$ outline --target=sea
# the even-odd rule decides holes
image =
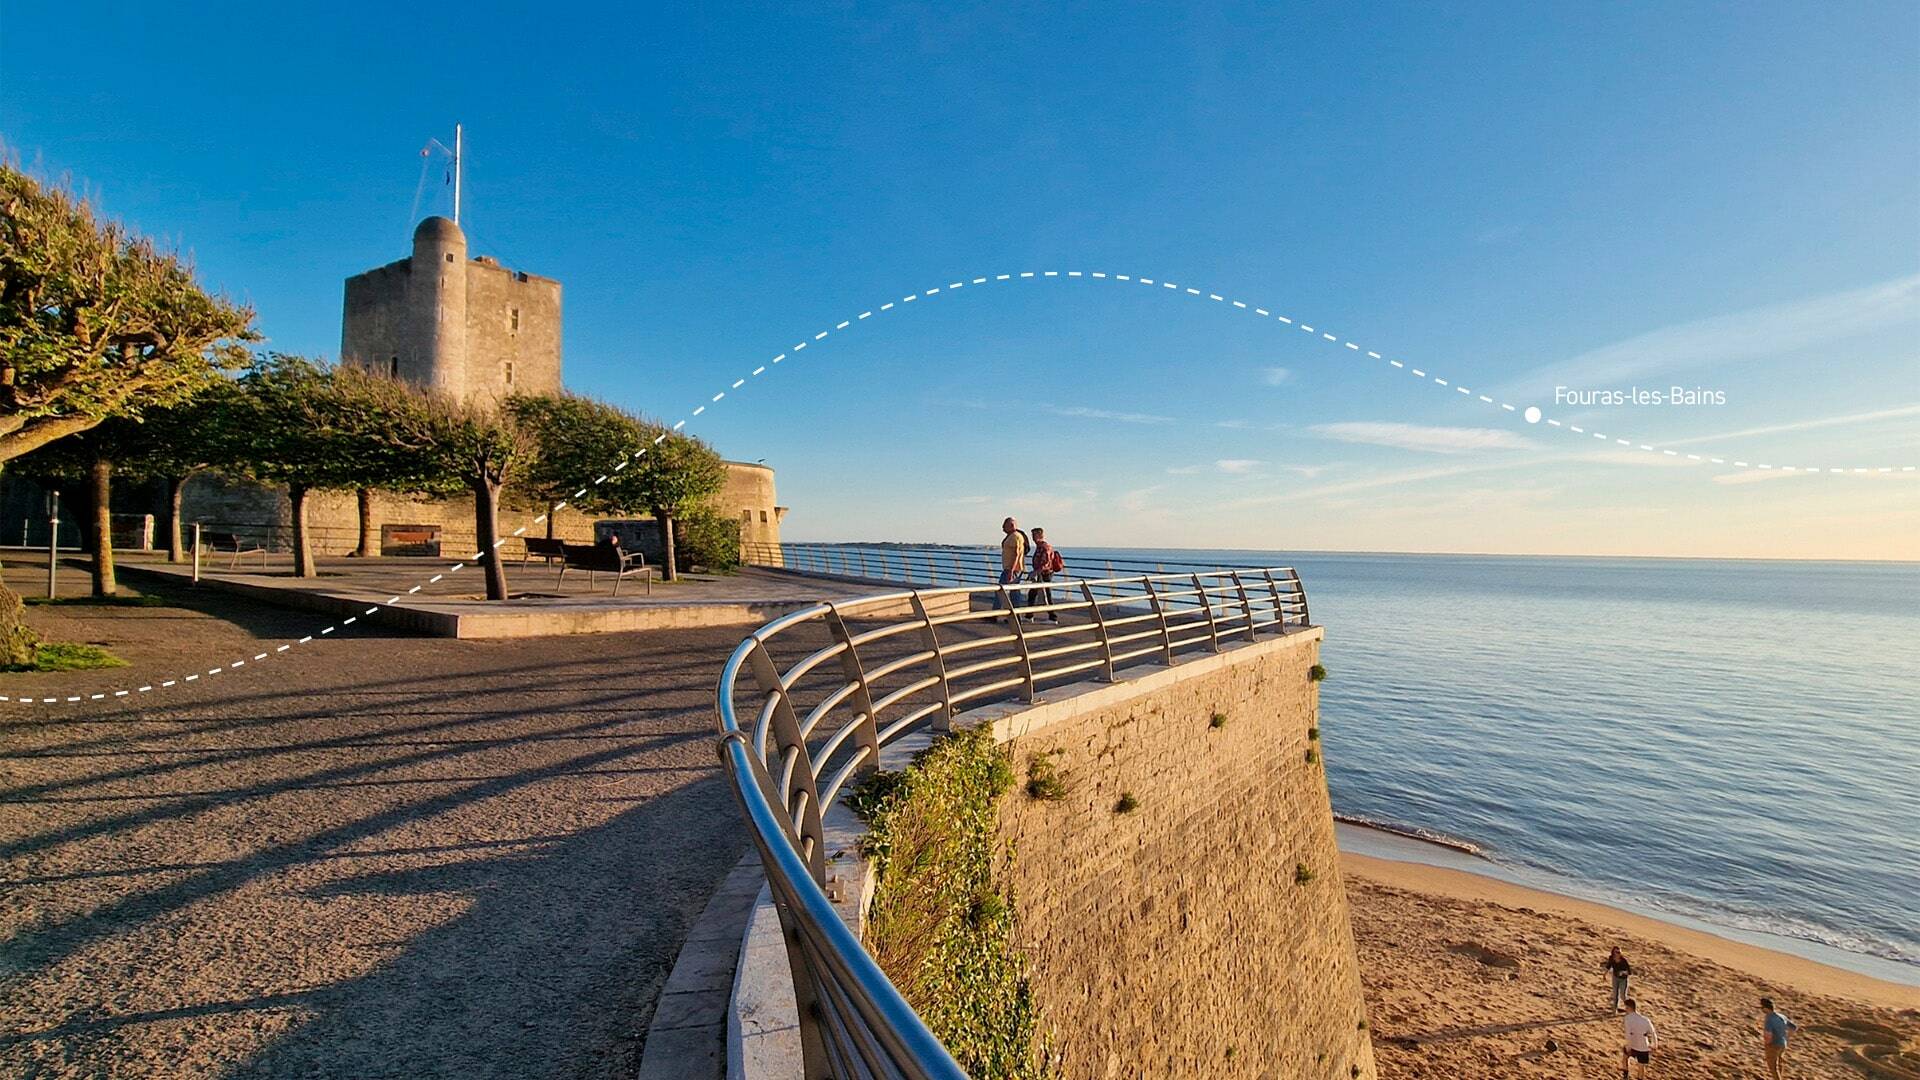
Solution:
[[[1920,986],[1920,563],[1893,563],[1100,549],[1061,547],[1076,571],[1104,558],[1296,566],[1307,590],[1313,622],[1324,626],[1321,720],[1331,796],[1337,815],[1423,842],[1343,827],[1342,843],[1370,853],[1461,867],[1719,932],[1888,979]]]

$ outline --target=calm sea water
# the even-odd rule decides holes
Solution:
[[[1495,863],[1548,876],[1585,895],[1673,913],[1723,927],[1782,935],[1903,963],[1920,982],[1920,564],[1890,564],[1302,553],[1063,550],[1078,568],[1105,554],[1298,566],[1305,580],[1314,621],[1325,626],[1322,720],[1333,803],[1340,814],[1469,842]]]

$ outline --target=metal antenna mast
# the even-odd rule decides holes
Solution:
[[[458,226],[460,219],[462,171],[463,129],[461,124],[456,123],[455,141],[453,152],[453,221]]]

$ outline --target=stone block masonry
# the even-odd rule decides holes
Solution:
[[[1317,688],[1310,677],[1322,634],[1314,629],[1240,646],[1113,686],[1042,695],[1047,704],[986,710],[1012,754],[1017,784],[999,809],[1018,921],[1015,943],[1026,957],[1041,1013],[1067,1077],[1374,1077],[1375,1068],[1317,738]],[[1025,790],[1035,759],[1065,781],[1064,796],[1038,799]]]

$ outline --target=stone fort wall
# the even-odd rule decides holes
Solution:
[[[995,724],[1014,757],[1016,788],[1002,802],[999,822],[1012,862],[1018,944],[1030,962],[1033,989],[1067,1077],[1374,1077],[1375,1070],[1324,773],[1317,759],[1317,686],[1310,678],[1322,634],[1317,629],[1236,647],[1072,699],[1007,711]],[[1059,801],[1036,800],[1023,790],[1036,755],[1067,779],[1068,795]],[[1139,805],[1125,814],[1115,808],[1129,793]]]

